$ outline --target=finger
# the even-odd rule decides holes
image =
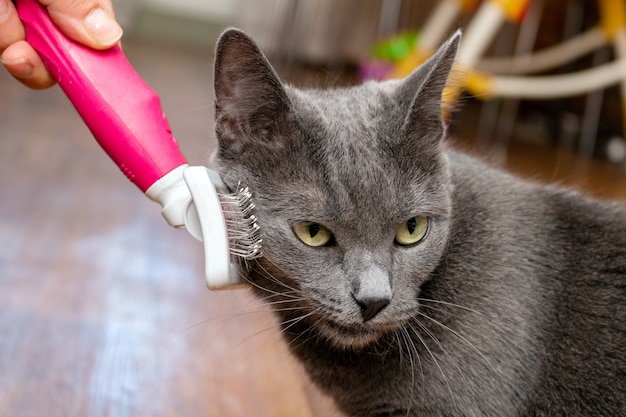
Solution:
[[[13,43],[24,39],[24,29],[18,16],[14,6],[11,0],[0,0],[0,53]]]
[[[0,59],[8,71],[17,79],[24,84],[32,88],[39,89],[47,88],[55,83],[51,76],[46,70],[39,56],[29,44],[24,39],[24,29],[11,0],[0,0]]]
[[[112,5],[110,0],[40,0],[47,8],[52,19],[68,37],[95,49],[106,49],[118,43],[122,35],[122,29],[116,21]]]
[[[26,41],[22,40],[14,43],[4,50],[1,56],[2,63],[11,74],[18,80],[27,86],[34,89],[42,89],[47,88],[55,84],[54,80],[45,68],[39,56],[33,48],[26,42]]]

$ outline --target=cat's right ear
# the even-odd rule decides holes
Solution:
[[[290,102],[278,76],[254,41],[243,32],[236,29],[228,29],[220,37],[216,45],[214,76],[216,132],[220,148],[237,153],[248,146],[250,141],[263,142],[267,146],[280,146],[279,137],[288,135],[290,127]]]
[[[416,69],[402,81],[396,97],[402,109],[409,109],[404,120],[402,129],[409,137],[413,137],[430,142],[439,142],[444,133],[444,127],[442,115],[442,96],[450,77],[461,38],[461,32],[457,31],[448,41],[444,43],[434,55],[423,64]]]

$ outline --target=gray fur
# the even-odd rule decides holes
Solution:
[[[348,416],[626,416],[626,215],[622,205],[593,201],[574,193],[521,180],[444,146],[445,129],[440,116],[440,97],[453,61],[460,35],[455,35],[437,54],[405,80],[374,83],[336,91],[302,91],[283,84],[255,44],[244,33],[231,29],[223,34],[216,49],[216,130],[220,146],[214,161],[226,184],[234,187],[240,181],[253,192],[266,256],[244,268],[256,294],[269,302],[282,322],[288,345],[318,387],[333,397],[339,408]],[[315,248],[302,244],[291,230],[295,221],[315,221],[334,232],[332,245]],[[393,243],[395,232],[403,222],[415,215],[427,215],[431,222],[425,240],[406,248]],[[391,302],[369,321],[363,320],[357,300],[362,295],[389,297]]]

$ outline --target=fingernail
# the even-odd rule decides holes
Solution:
[[[107,13],[102,9],[96,8],[87,15],[83,23],[88,33],[100,44],[104,46],[111,46],[118,42],[122,35],[122,29],[116,21]]]
[[[34,68],[32,64],[25,58],[14,60],[2,60],[2,64],[16,77],[20,79],[28,79],[32,76],[34,72]]]
[[[10,8],[8,0],[0,0],[0,22],[4,21],[9,15],[10,9]]]

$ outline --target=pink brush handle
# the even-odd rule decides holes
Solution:
[[[103,51],[92,50],[66,37],[51,20],[45,8],[35,0],[17,0],[17,9],[26,31],[26,39],[38,52],[47,68],[76,108],[96,139],[125,175],[144,192],[155,182],[173,169],[186,163],[172,134],[156,93],[141,79],[131,66],[119,46]]]

